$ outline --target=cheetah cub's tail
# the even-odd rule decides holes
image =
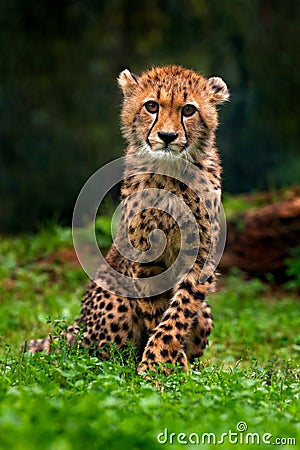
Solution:
[[[32,353],[43,352],[44,350],[47,354],[50,352],[51,342],[52,341],[50,337],[42,339],[30,340],[31,341],[25,343],[22,347],[22,351]]]
[[[27,341],[22,347],[22,351],[32,353],[32,354],[40,352],[45,352],[49,354],[54,344],[59,341],[60,337],[64,339],[67,345],[71,345],[76,343],[78,339],[78,332],[80,331],[80,327],[76,324],[69,327],[61,333],[59,337],[54,337],[50,335],[46,338],[31,340],[27,343]]]

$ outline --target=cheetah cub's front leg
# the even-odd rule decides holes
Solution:
[[[201,356],[207,343],[207,339],[212,327],[212,316],[210,313],[210,309],[205,301],[205,298],[213,278],[200,285],[198,279],[199,271],[195,268],[174,289],[174,293],[169,307],[165,312],[161,321],[154,330],[146,345],[141,362],[138,369],[139,374],[145,372],[149,369],[155,371],[157,367],[160,363],[168,363],[174,365],[178,364],[183,367],[186,372],[188,372],[188,359],[191,360]]]

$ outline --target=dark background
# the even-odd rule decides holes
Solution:
[[[101,165],[123,154],[124,144],[119,129],[119,107],[121,95],[116,83],[117,74],[126,67],[138,73],[152,65],[179,64],[195,69],[206,76],[219,75],[226,81],[231,93],[231,102],[222,107],[218,141],[224,165],[224,190],[233,193],[273,189],[290,185],[300,181],[299,126],[299,16],[300,4],[299,0],[142,0],[80,0],[76,1],[58,0],[0,0],[0,231],[9,233],[24,230],[33,230],[42,222],[56,215],[68,224],[79,191],[86,179]]]

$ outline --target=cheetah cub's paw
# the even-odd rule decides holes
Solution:
[[[178,366],[182,367],[185,372],[188,373],[188,363],[186,355],[184,351],[180,350],[176,353],[176,357],[167,359],[167,358],[161,355],[161,351],[157,353],[159,354],[155,354],[155,350],[152,349],[150,357],[152,359],[144,359],[144,357],[138,367],[138,374],[144,376],[145,374],[147,379],[147,373],[156,373],[158,372],[166,375],[170,375]],[[153,354],[156,357],[153,360]]]

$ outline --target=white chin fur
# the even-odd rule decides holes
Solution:
[[[190,162],[193,162],[193,158],[189,152],[189,148],[182,151],[178,151],[171,149],[164,149],[152,150],[150,146],[146,144],[139,148],[139,153],[144,156],[148,156],[150,159],[157,160],[163,160],[165,161],[171,158],[177,158],[186,160]]]

